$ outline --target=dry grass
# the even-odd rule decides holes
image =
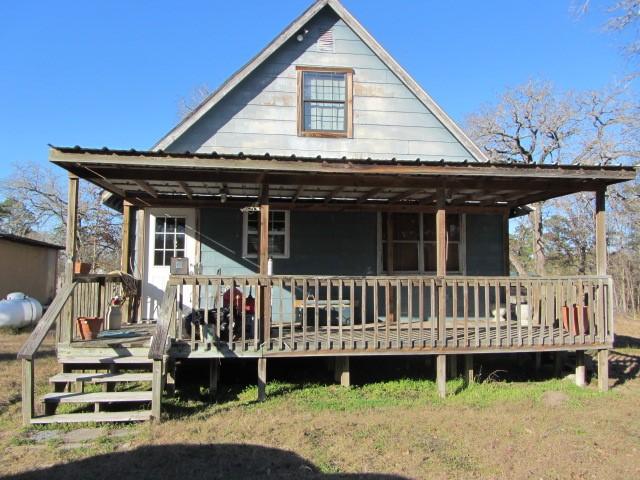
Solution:
[[[226,390],[224,401],[209,405],[195,388],[190,396],[185,385],[183,396],[166,402],[167,420],[159,425],[144,424],[118,428],[126,437],[109,437],[109,426],[101,437],[78,447],[55,440],[37,443],[30,440],[33,430],[19,426],[19,365],[14,356],[25,335],[0,334],[0,387],[0,473],[25,478],[252,478],[508,478],[592,478],[623,479],[640,477],[640,421],[637,414],[640,403],[640,322],[618,320],[619,346],[612,355],[612,381],[618,384],[608,394],[599,394],[593,385],[583,390],[575,388],[569,380],[546,380],[525,383],[487,382],[463,390],[461,381],[449,381],[449,390],[455,392],[444,401],[437,399],[432,381],[425,379],[405,379],[367,384],[346,390],[334,385],[302,385],[286,382],[271,382],[268,402],[255,404],[255,387],[246,385]],[[46,374],[57,369],[53,357],[37,362],[39,381],[46,382]],[[37,472],[19,474],[32,469],[48,469]]]

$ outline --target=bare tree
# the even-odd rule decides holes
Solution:
[[[179,100],[178,107],[178,115],[180,119],[183,119],[190,115],[192,111],[196,109],[211,93],[211,89],[205,84],[201,84],[194,88],[187,97],[184,97]]]
[[[48,239],[60,244],[65,242],[68,203],[65,178],[49,166],[44,167],[36,164],[24,164],[15,167],[11,176],[4,181],[0,187],[2,194],[16,206],[10,213],[7,221],[23,225],[24,231],[28,231],[29,235]],[[101,189],[92,184],[81,181],[78,204],[78,254],[80,260],[92,264],[92,267],[110,270],[117,266],[120,245],[121,225],[120,214],[101,204]]]
[[[523,85],[506,91],[496,106],[483,109],[480,113],[472,115],[467,119],[467,127],[470,135],[493,161],[512,161],[530,164],[535,163],[541,164],[567,161],[571,159],[569,147],[578,130],[579,123],[576,119],[576,114],[572,95],[557,95],[550,83],[530,81]],[[533,231],[533,253],[535,260],[535,272],[539,275],[545,275],[545,257],[543,227],[543,202],[534,205],[530,218]]]

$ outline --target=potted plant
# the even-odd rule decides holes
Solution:
[[[96,339],[101,329],[103,321],[103,318],[97,317],[77,317],[78,328],[80,335],[83,340],[91,340]]]
[[[120,295],[115,295],[111,300],[109,305],[109,309],[107,317],[108,326],[109,330],[116,330],[121,328],[122,322],[122,307],[125,301],[125,297]]]

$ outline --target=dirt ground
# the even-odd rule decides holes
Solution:
[[[307,385],[281,380],[270,383],[268,401],[255,404],[255,387],[249,383],[221,385],[220,400],[214,404],[207,402],[205,386],[185,380],[177,398],[166,401],[164,423],[115,426],[23,428],[20,424],[20,366],[14,356],[27,334],[0,333],[0,474],[10,478],[118,479],[171,478],[450,478],[623,479],[640,478],[640,321],[617,319],[616,329],[619,333],[611,358],[611,391],[603,395],[597,392],[595,378],[585,390],[576,388],[570,378],[552,379],[552,358],[536,381],[509,381],[508,376],[484,374],[482,382],[465,389],[458,379],[448,383],[450,394],[444,401],[437,398],[432,380],[427,378],[369,381],[348,389],[324,383]],[[41,392],[49,374],[57,369],[50,345],[36,365]],[[496,372],[527,368],[512,359],[503,365],[489,367]]]

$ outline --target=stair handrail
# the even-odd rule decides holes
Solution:
[[[67,301],[72,295],[77,283],[74,281],[64,285],[35,327],[26,341],[20,349],[17,355],[17,359],[27,360],[31,360],[44,340],[47,334],[59,316]]]
[[[148,358],[155,360],[162,360],[166,351],[169,332],[175,318],[177,303],[176,305],[177,286],[167,284],[159,312],[155,331],[152,338]]]

